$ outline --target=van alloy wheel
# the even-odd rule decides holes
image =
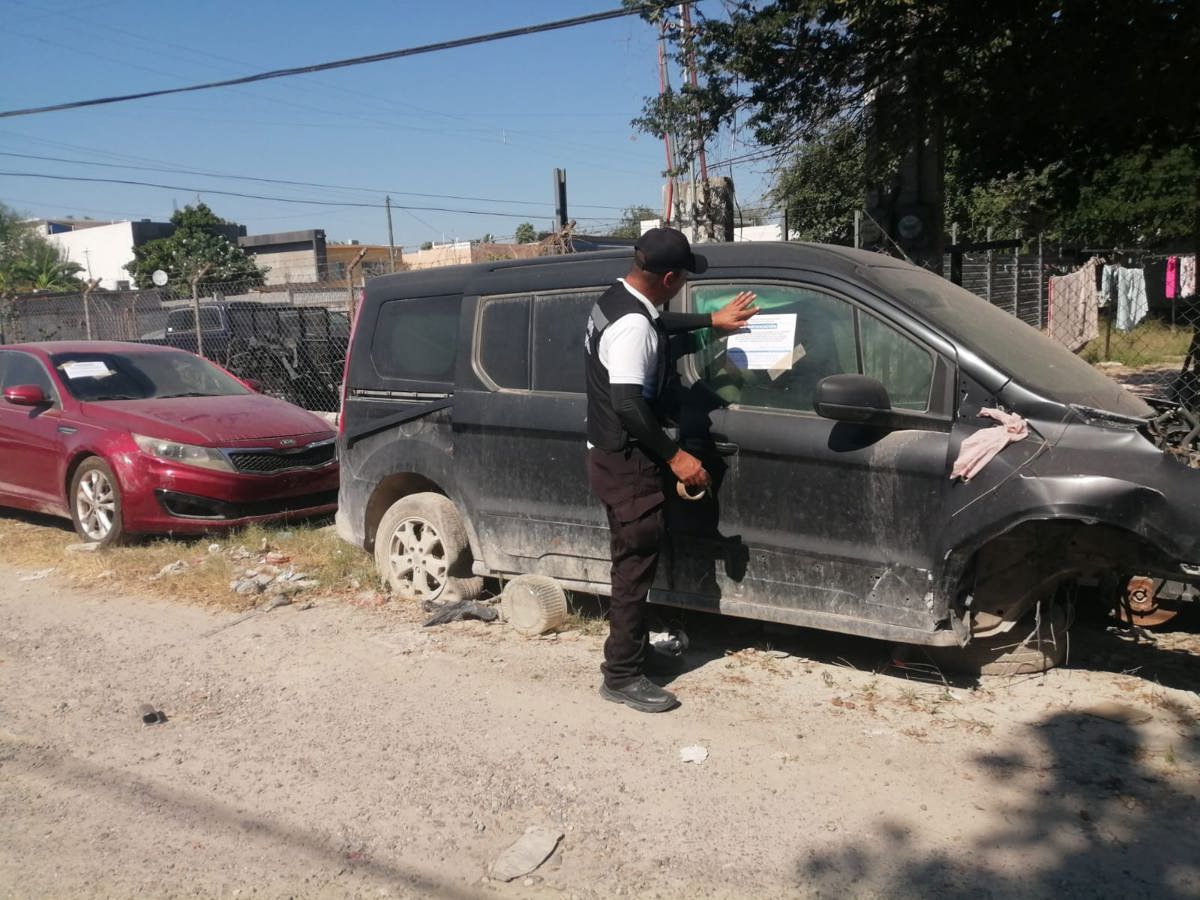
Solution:
[[[466,533],[453,502],[443,495],[428,492],[409,495],[394,502],[381,519],[375,535],[375,551],[376,567],[383,582],[400,599],[429,604],[476,598],[482,590],[482,578],[472,574],[472,558]]]
[[[418,599],[431,599],[439,596],[445,586],[448,570],[445,546],[436,528],[428,522],[418,518],[411,518],[400,523],[391,536],[389,552],[389,562],[394,578],[403,585],[405,592]]]

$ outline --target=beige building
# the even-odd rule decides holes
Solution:
[[[544,249],[541,243],[512,244],[508,243],[483,243],[463,241],[440,245],[436,245],[431,248],[408,253],[404,258],[407,269],[424,269],[445,266],[484,262],[496,260],[529,258],[542,255]]]

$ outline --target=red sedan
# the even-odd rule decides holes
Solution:
[[[262,395],[207,360],[182,350],[130,343],[102,342],[51,342],[0,346],[0,505],[70,517],[83,540],[112,545],[128,534],[198,532],[252,523],[330,513],[337,507],[338,467],[335,457],[335,433],[323,419],[283,401]]]

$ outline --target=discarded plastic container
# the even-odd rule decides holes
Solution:
[[[142,704],[139,708],[139,713],[142,719],[144,725],[151,725],[165,723],[167,720],[166,714],[149,704]]]

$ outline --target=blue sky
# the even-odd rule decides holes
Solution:
[[[0,201],[35,216],[168,219],[173,209],[203,199],[220,215],[247,225],[250,234],[323,227],[331,240],[386,243],[385,195],[391,193],[396,242],[411,249],[424,242],[508,235],[525,219],[546,230],[553,216],[552,169],[567,171],[570,214],[584,231],[603,231],[630,205],[660,206],[664,145],[629,124],[658,86],[656,32],[632,17],[387,62],[254,84],[82,109],[0,119],[0,153],[76,160],[63,162],[0,155],[0,171],[149,181],[178,187],[166,189],[0,175]],[[349,3],[248,0],[0,0],[0,109],[7,110],[183,85],[426,44],[614,9],[620,0],[525,0],[521,2],[365,0]],[[754,204],[764,188],[762,172],[735,170],[739,201]],[[311,205],[221,196],[217,190],[338,203],[380,204],[380,208]],[[311,182],[338,187],[291,186],[204,176],[194,172]],[[744,152],[745,146],[726,140],[708,150],[713,160]],[[445,212],[415,207],[439,207],[488,213]]]

